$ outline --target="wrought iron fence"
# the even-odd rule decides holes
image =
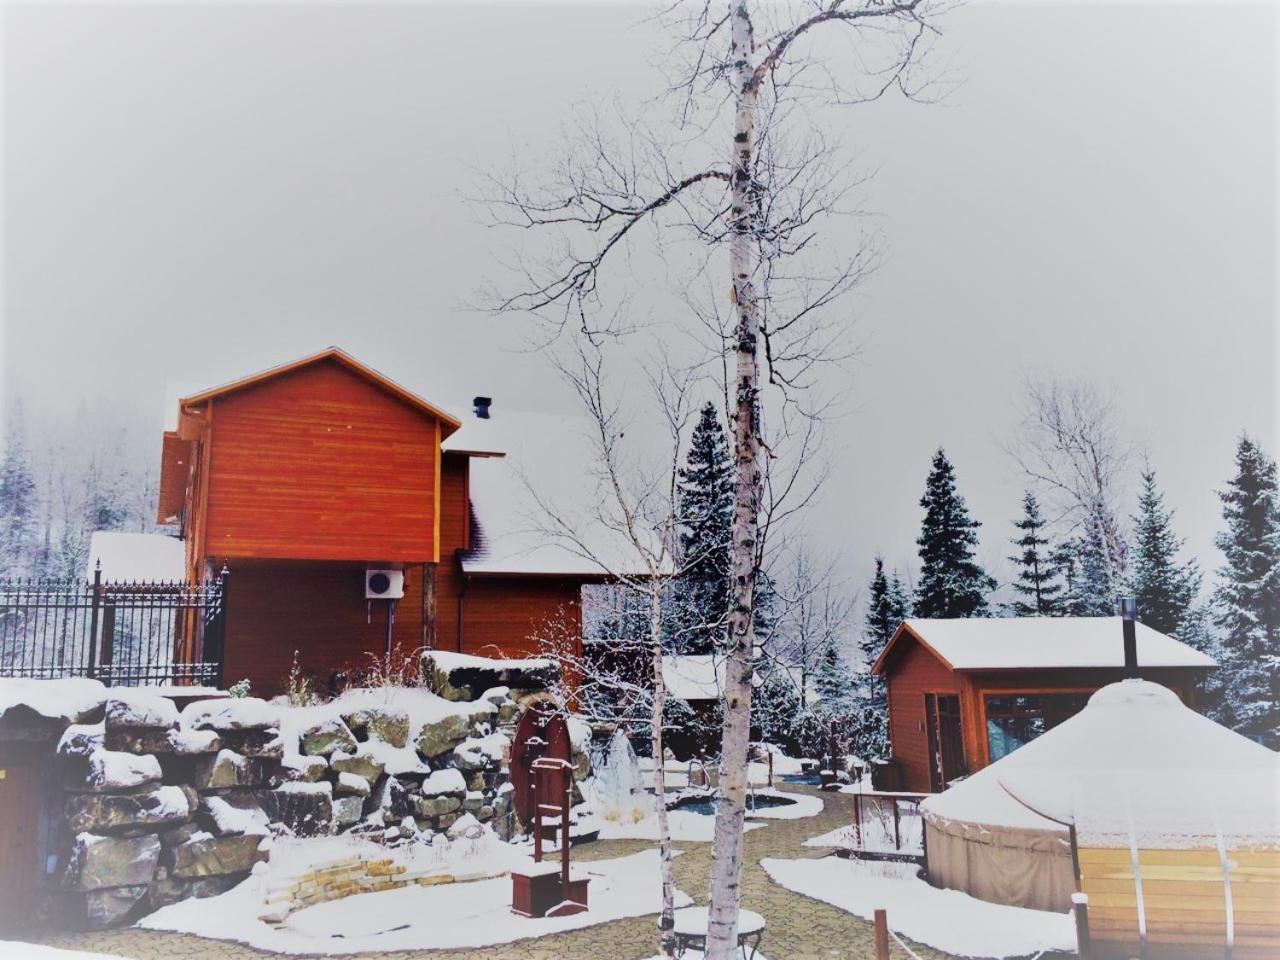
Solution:
[[[226,622],[227,571],[208,583],[170,582],[103,582],[99,568],[92,582],[32,578],[0,580],[0,676],[33,678],[92,677],[110,685],[136,686],[162,684],[221,685]]]

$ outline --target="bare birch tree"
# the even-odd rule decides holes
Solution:
[[[632,424],[617,397],[608,392],[605,353],[610,346],[622,352],[632,344],[579,336],[557,366],[586,413],[594,464],[596,501],[585,517],[568,510],[550,492],[528,487],[538,504],[546,532],[572,551],[600,567],[620,588],[644,599],[646,626],[643,644],[650,674],[633,676],[625,667],[584,677],[587,697],[602,689],[629,702],[632,710],[646,704],[655,769],[654,785],[661,869],[660,949],[665,956],[675,956],[673,862],[663,769],[665,748],[663,718],[668,700],[662,664],[670,584],[684,561],[677,547],[679,517],[677,487],[683,442],[695,409],[696,371],[677,368],[664,352],[646,369],[652,400],[643,411],[660,422],[660,449],[656,452],[626,436]],[[571,664],[579,674],[590,671],[590,664],[580,658]]]
[[[1133,446],[1123,440],[1113,403],[1089,383],[1080,381],[1050,379],[1026,382],[1022,425],[1010,451],[1028,477],[1045,490],[1057,513],[1053,518],[1102,541],[1108,563],[1107,580],[1119,585],[1127,568],[1127,551],[1120,518],[1122,514],[1119,503],[1123,474],[1132,461]]]
[[[765,454],[772,456],[762,398],[766,385],[775,391],[774,410],[801,403],[798,393],[811,384],[816,367],[838,351],[848,318],[834,308],[875,263],[875,247],[866,245],[842,257],[820,257],[820,222],[835,214],[856,212],[843,206],[853,186],[833,142],[818,123],[821,107],[865,102],[895,90],[912,97],[921,91],[914,78],[932,28],[927,17],[940,5],[918,0],[796,0],[771,4],[703,1],[670,6],[660,17],[677,38],[669,89],[674,119],[663,129],[633,122],[617,140],[591,115],[580,118],[564,157],[546,182],[527,186],[523,170],[493,181],[492,209],[499,224],[550,234],[541,259],[522,262],[516,289],[497,297],[497,310],[538,312],[560,326],[570,323],[593,337],[613,332],[618,315],[602,296],[607,271],[628,269],[627,253],[647,228],[661,255],[673,253],[676,236],[703,245],[704,255],[691,258],[697,275],[720,274],[732,321],[723,356],[735,474],[720,783],[713,848],[707,957],[725,960],[736,950],[755,636],[754,621],[757,579],[763,555],[762,511],[767,478]]]

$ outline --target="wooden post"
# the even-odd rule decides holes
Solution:
[[[561,772],[566,784],[566,789],[561,808],[561,826],[559,839],[561,850],[561,889],[564,899],[568,899],[570,876],[570,853],[569,830],[570,807],[572,802],[572,774],[566,769]]]
[[[856,849],[862,849],[862,833],[861,829],[862,817],[862,793],[854,793],[854,819],[856,842]]]
[[[895,846],[895,850],[901,850],[900,825],[900,813],[898,803],[898,799],[895,797],[891,799],[893,811]]]
[[[889,934],[886,911],[882,909],[875,909],[874,914],[875,960],[889,960]]]
[[[542,862],[542,844],[541,813],[539,807],[538,770],[536,766],[531,765],[530,771],[531,775],[530,781],[531,789],[531,808],[533,822],[532,826],[534,838],[534,862],[538,863]]]
[[[91,604],[91,616],[88,649],[89,661],[88,665],[89,669],[88,674],[90,678],[96,678],[97,674],[98,658],[97,650],[98,644],[98,628],[101,587],[101,563],[100,558],[95,565]]]
[[[1072,893],[1072,900],[1077,939],[1077,954],[1080,960],[1092,960],[1091,940],[1088,915],[1088,895],[1082,892]]]
[[[772,750],[767,750],[768,764],[768,784],[771,789],[774,785],[774,776],[773,769],[774,763]]]
[[[423,563],[422,568],[422,645],[425,649],[432,650],[436,649],[437,643],[437,563]]]

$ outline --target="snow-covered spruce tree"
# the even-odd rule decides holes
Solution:
[[[20,407],[16,403],[7,423],[4,454],[0,462],[0,578],[32,575],[40,550],[38,522],[39,512],[39,498]]]
[[[1221,719],[1240,732],[1273,749],[1280,747],[1280,493],[1277,488],[1276,463],[1246,434],[1239,441],[1236,454],[1236,475],[1220,494],[1226,528],[1215,540],[1227,559],[1218,572],[1218,586],[1214,593],[1215,621],[1222,633],[1223,671],[1227,674],[1222,696]]]
[[[1066,579],[1066,587],[1063,600],[1067,615],[1081,617],[1111,616],[1115,614],[1115,603],[1122,590],[1122,584],[1116,580],[1115,570],[1099,526],[1091,523],[1081,533],[1060,545],[1053,555]]]
[[[914,604],[914,615],[925,618],[956,618],[988,615],[986,595],[997,586],[975,560],[974,552],[978,542],[976,531],[981,524],[970,517],[964,499],[957,493],[954,470],[943,449],[939,448],[934,457],[925,493],[920,502],[925,512],[918,543],[921,568]]]
[[[910,614],[909,597],[897,574],[885,575],[883,558],[875,557],[875,570],[869,589],[867,611],[859,644],[863,660],[861,679],[866,691],[861,707],[857,751],[865,758],[883,758],[888,756],[888,715],[887,692],[883,679],[871,675],[871,668],[898,627]]]
[[[1179,564],[1177,556],[1185,541],[1172,530],[1172,511],[1165,509],[1163,495],[1157,487],[1154,469],[1143,471],[1138,513],[1132,519],[1134,524],[1130,565],[1130,588],[1137,601],[1140,620],[1156,630],[1185,641],[1184,633],[1203,579],[1198,565],[1193,559]]]
[[[1014,600],[1003,605],[1002,611],[1005,615],[1017,617],[1042,616],[1062,616],[1065,612],[1061,572],[1049,547],[1050,542],[1044,534],[1046,524],[1041,514],[1039,504],[1033,492],[1026,491],[1023,502],[1023,515],[1014,525],[1020,532],[1020,537],[1011,541],[1021,552],[1010,558],[1018,567],[1018,573],[1011,585],[1016,595]]]
[[[733,470],[727,437],[719,413],[713,403],[706,402],[693,429],[684,467],[679,470],[678,513],[681,572],[676,582],[673,648],[682,653],[707,654],[724,647],[729,599],[729,546],[733,509]]]

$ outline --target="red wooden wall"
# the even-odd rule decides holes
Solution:
[[[326,360],[276,376],[210,401],[206,408],[210,440],[203,554],[244,558],[422,562],[437,560],[436,514],[440,424],[437,418],[396,398],[335,361]]]

